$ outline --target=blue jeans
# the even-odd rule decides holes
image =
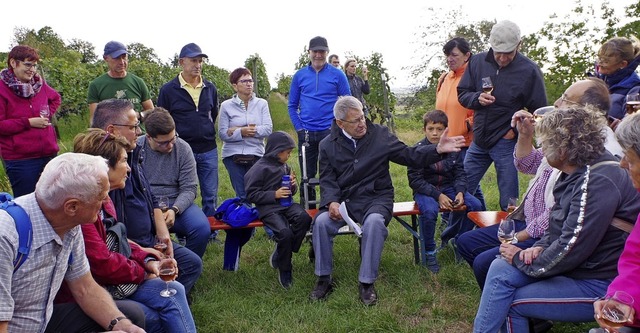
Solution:
[[[201,258],[197,254],[186,248],[176,242],[172,242],[174,253],[174,258],[178,263],[179,272],[176,281],[180,282],[184,287],[187,294],[189,293],[201,274],[203,269],[203,263]]]
[[[241,198],[246,199],[246,195],[244,183],[244,176],[249,169],[254,165],[250,164],[243,165],[234,163],[232,157],[227,157],[222,160],[228,172],[231,184],[236,194],[236,196]]]
[[[509,198],[513,197],[517,198],[519,194],[518,172],[514,165],[513,156],[516,140],[500,139],[491,149],[482,149],[473,142],[467,151],[464,162],[464,166],[467,177],[467,189],[473,189],[477,188],[481,180],[492,163],[494,163],[500,196],[500,206],[502,210],[506,210]],[[486,207],[485,202],[482,207]]]
[[[180,283],[173,281],[169,283],[169,287],[177,290],[176,295],[169,297],[164,297],[160,296],[160,291],[165,290],[166,286],[165,282],[158,278],[147,280],[146,279],[128,299],[139,302],[145,314],[146,332],[152,333],[171,332],[196,332],[195,324],[188,304],[184,287]]]
[[[36,184],[46,164],[56,156],[52,156],[22,160],[14,160],[4,161],[6,174],[9,179],[12,188],[13,196],[16,198],[20,196],[34,192]]]
[[[496,259],[491,264],[474,323],[474,332],[480,333],[497,332],[500,328],[502,332],[529,332],[528,318],[536,318],[555,321],[572,322],[584,322],[593,321],[593,302],[605,294],[608,286],[612,279],[574,279],[560,275],[549,278],[541,279],[533,278],[528,276],[502,259]]]
[[[498,224],[473,230],[462,235],[457,239],[456,243],[458,251],[461,255],[473,269],[474,275],[481,290],[483,289],[488,271],[491,264],[499,253],[500,242],[497,237]],[[530,238],[524,241],[515,244],[522,249],[530,248],[538,239]],[[516,231],[520,231],[526,228],[526,222],[514,219]]]
[[[433,252],[436,248],[435,238],[434,237],[436,228],[437,218],[439,211],[439,202],[433,197],[418,193],[414,195],[414,199],[417,204],[420,211],[418,218],[422,235],[425,241],[424,249],[428,252]],[[466,213],[453,213],[449,224],[443,233],[447,232],[452,238],[474,228],[474,223],[466,217]],[[469,193],[464,192],[464,202],[467,207],[467,211],[477,211],[481,209],[481,205],[479,200]],[[441,192],[453,200],[457,194],[453,187],[446,187]],[[443,238],[444,245],[446,243]]]
[[[213,216],[217,203],[218,179],[218,159],[217,148],[215,148],[210,151],[203,153],[193,153],[196,161],[197,174],[199,182],[202,201],[202,210],[206,216]]]
[[[302,145],[306,143],[305,154],[307,174],[305,175],[310,179],[315,178],[318,170],[318,165],[319,145],[320,141],[330,134],[330,129],[320,131],[308,131],[306,134],[304,130],[297,131],[298,139],[298,156],[301,173],[303,169],[302,154]],[[309,187],[308,196],[309,201],[313,201],[316,200],[316,193],[314,188]],[[301,187],[300,194],[301,202],[300,200],[301,205],[305,206],[304,189]],[[315,208],[317,205],[310,205],[309,208]]]
[[[207,218],[199,207],[195,204],[191,204],[188,208],[176,216],[175,224],[170,228],[170,232],[176,233],[180,237],[186,237],[186,247],[202,258],[205,253],[211,231]]]

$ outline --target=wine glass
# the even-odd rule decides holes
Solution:
[[[165,255],[168,247],[168,244],[160,238],[157,235],[155,238],[155,242],[153,248],[158,251]]]
[[[177,269],[174,262],[172,258],[164,258],[160,260],[159,272],[159,276],[166,284],[166,289],[161,291],[160,294],[163,297],[169,297],[174,295],[178,292],[174,289],[169,287],[169,282],[175,280],[177,273]]]
[[[168,209],[168,197],[166,196],[159,196],[158,199],[158,205],[160,209],[161,209],[163,213],[167,211]]]
[[[44,105],[40,108],[39,113],[40,117],[42,118],[49,119],[50,115],[50,112],[49,105]]]
[[[492,81],[490,77],[484,77],[480,80],[482,80],[482,89],[484,93],[491,94],[494,88]]]
[[[519,198],[511,197],[508,200],[507,209],[507,213],[511,213],[516,210],[518,199]]]
[[[505,244],[511,242],[515,236],[515,224],[513,219],[502,219],[499,224],[498,229],[497,236],[501,243]],[[496,258],[505,258],[501,255],[497,255]]]
[[[542,120],[545,114],[549,112],[554,110],[556,108],[553,106],[545,106],[537,109],[533,112],[533,117],[535,122],[538,122]]]
[[[627,323],[630,318],[632,307],[633,309],[634,300],[631,295],[623,291],[616,291],[612,297],[608,298],[603,306],[600,319],[611,328],[617,329],[623,327]],[[605,328],[605,332],[609,332],[610,331]]]
[[[626,112],[627,114],[631,114],[636,112],[640,106],[640,94],[638,93],[631,93],[627,95],[626,96]]]

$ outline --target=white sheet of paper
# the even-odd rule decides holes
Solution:
[[[350,227],[358,237],[362,237],[362,231],[359,225],[349,217],[346,206],[344,202],[342,202],[339,207],[339,211],[343,219]]]

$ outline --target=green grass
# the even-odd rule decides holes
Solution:
[[[334,276],[337,280],[337,287],[326,302],[309,302],[308,295],[315,283],[314,268],[307,258],[309,244],[305,243],[299,253],[294,255],[294,286],[286,292],[277,282],[277,273],[267,262],[275,244],[268,240],[263,230],[259,229],[253,239],[243,248],[239,272],[222,271],[223,246],[213,243],[209,245],[204,258],[204,271],[194,290],[193,312],[199,332],[445,332],[470,332],[480,296],[471,268],[466,264],[456,264],[451,249],[439,253],[440,273],[435,275],[413,262],[413,244],[411,236],[399,223],[391,222],[380,268],[380,275],[376,285],[380,300],[377,306],[367,308],[359,303],[357,279],[359,265],[358,244],[352,235],[336,237],[334,251]],[[285,102],[274,95],[269,101],[275,129],[295,134],[289,121]],[[76,116],[60,122],[63,152],[70,148],[73,136],[85,128],[88,122],[85,117]],[[412,201],[411,191],[407,183],[406,168],[392,163],[391,170],[394,181],[396,201]],[[398,137],[411,146],[422,137],[419,123],[409,120],[396,120]],[[489,209],[497,209],[498,196],[494,171],[492,167],[483,180],[482,184]],[[226,170],[220,161],[219,201],[234,196]],[[551,332],[586,332],[592,324],[577,325],[569,323],[558,323]],[[3,169],[0,169],[0,189],[5,191],[9,189]],[[520,177],[521,194],[525,190],[529,177]],[[297,169],[296,151],[289,163]],[[225,235],[222,231],[219,238],[224,239]]]

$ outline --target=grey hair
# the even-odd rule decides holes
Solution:
[[[565,161],[570,165],[580,167],[590,164],[604,152],[605,148],[604,146],[606,134],[602,129],[606,126],[606,122],[600,111],[592,107],[588,106],[586,107],[574,107],[566,109],[560,109],[547,113],[541,121],[535,125],[535,129],[538,141],[542,143],[544,147],[544,154],[549,159],[561,159]]]
[[[640,113],[637,112],[632,114],[625,116],[617,127],[615,133],[617,139],[619,143],[624,150],[633,150],[640,157]]]
[[[61,208],[65,201],[71,198],[75,198],[84,203],[90,202],[98,197],[103,189],[103,183],[108,177],[108,167],[107,162],[103,157],[79,153],[65,153],[56,157],[47,163],[36,185],[35,192],[40,204],[52,209]]]
[[[344,120],[346,117],[349,110],[355,109],[360,111],[364,110],[363,109],[362,103],[356,98],[352,96],[340,96],[334,106],[334,115],[335,119]]]
[[[127,112],[131,109],[133,109],[133,105],[131,101],[124,99],[109,99],[101,101],[97,104],[91,124],[91,128],[98,128],[106,130],[107,126],[117,123],[124,123],[128,121]]]

